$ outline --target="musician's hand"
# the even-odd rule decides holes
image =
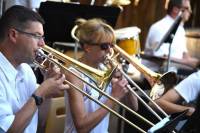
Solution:
[[[126,79],[122,77],[121,79],[115,78],[112,79],[112,90],[111,95],[118,100],[119,100],[128,92],[128,88],[127,90],[126,86],[128,83],[128,81]]]
[[[195,108],[193,107],[189,107],[188,110],[187,115],[190,116],[195,112]]]
[[[49,78],[42,83],[36,91],[35,93],[38,95],[43,97],[44,98],[48,98],[57,96],[63,94],[63,90],[65,90],[69,88],[69,86],[68,85],[64,83],[65,79],[65,75],[63,74],[57,75],[59,74],[52,76],[54,77]]]
[[[122,79],[123,75],[122,74],[119,70],[115,70],[114,75],[113,73],[113,78],[118,79]]]

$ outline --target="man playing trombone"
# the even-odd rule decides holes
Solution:
[[[36,52],[44,45],[43,34],[44,36],[43,27],[44,22],[40,15],[33,11],[22,6],[13,6],[6,11],[3,15],[0,20],[0,86],[0,132],[19,133],[36,133],[38,124],[38,109],[40,110],[46,102],[51,97],[55,94],[60,94],[65,89],[69,88],[68,85],[64,84],[65,79],[65,75],[61,74],[59,69],[54,69],[54,67],[47,67],[48,69],[46,72],[46,77],[43,83],[39,87],[36,83],[36,78],[31,68],[27,63],[32,63],[36,58]]]
[[[99,105],[89,98],[73,88],[71,88],[65,93],[66,101],[66,110],[67,114],[65,126],[65,133],[74,133],[78,132],[85,133],[83,132],[100,133],[108,133],[109,117],[109,111]],[[104,62],[107,55],[111,53],[112,47],[115,42],[115,38],[113,30],[108,24],[99,19],[92,19],[86,20],[82,19],[78,19],[77,22],[78,27],[76,31],[76,36],[80,44],[83,49],[84,53],[82,57],[78,60],[85,64],[97,69],[99,68],[99,64]],[[136,97],[129,93],[126,87],[128,85],[128,81],[124,77],[119,74],[114,74],[116,78],[112,78],[112,82],[108,84],[107,89],[106,87],[105,92],[114,98],[119,101],[123,98],[129,98],[131,102],[131,105],[134,110],[137,110],[138,106]],[[114,106],[114,102],[103,95],[102,97],[99,92],[96,91],[91,87],[74,76],[69,74],[67,74],[68,79],[71,83],[76,85],[93,98],[98,100],[108,107],[113,108]],[[73,71],[83,78],[88,82],[92,84],[95,84],[92,79],[87,76],[72,66],[71,69]]]

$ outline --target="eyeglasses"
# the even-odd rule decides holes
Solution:
[[[33,33],[26,32],[15,28],[15,30],[21,33],[29,36],[34,38],[38,40],[44,40],[44,36],[43,36]]]
[[[183,7],[185,6],[181,7],[182,11],[187,11],[191,13],[192,13],[192,11],[190,7]]]

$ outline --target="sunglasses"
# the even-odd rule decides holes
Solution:
[[[100,49],[103,50],[108,50],[109,48],[113,48],[114,46],[114,44],[110,43],[101,43],[96,45],[99,45]]]
[[[98,46],[99,46],[101,50],[108,50],[109,48],[113,48],[114,46],[114,44],[110,43],[91,43],[93,44],[87,43],[88,44],[95,46],[93,45]],[[82,45],[84,45],[84,43],[82,42],[78,42]]]

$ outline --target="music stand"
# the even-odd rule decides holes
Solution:
[[[45,36],[45,40],[51,44],[53,42],[57,42],[56,44],[62,47],[69,46],[74,47],[75,58],[76,58],[76,54],[78,50],[78,44],[71,36],[71,31],[72,29],[75,25],[75,20],[78,18],[83,18],[87,19],[94,18],[99,18],[104,19],[107,23],[113,27],[115,26],[118,17],[120,12],[120,8],[116,7],[110,7],[100,6],[92,5],[94,6],[81,4],[70,3],[56,2],[48,1],[46,2],[42,2],[40,6],[39,11],[40,15],[44,18],[45,22],[44,27]]]
[[[48,1],[46,2],[42,2],[39,9],[39,13],[43,18],[45,21],[44,28],[46,41],[51,42],[56,42],[54,41],[63,42],[74,42],[74,41],[71,36],[71,31],[75,24],[75,20],[78,18],[83,18],[87,19],[94,18],[99,18],[103,19],[114,28],[115,25],[120,12],[120,9],[117,7],[111,7],[99,6],[93,5],[95,6],[80,4],[56,2]]]
[[[156,130],[151,130],[155,127],[154,126],[147,132],[150,133],[172,133],[176,126],[177,126],[178,122],[187,118],[186,113],[189,111],[187,110],[184,111],[179,113],[175,113],[173,114],[169,117],[169,121],[161,127],[157,128],[154,129]],[[155,126],[158,126],[156,125],[160,123],[159,121]]]
[[[182,19],[182,12],[180,12],[176,18],[174,22],[167,32],[161,40],[158,45],[156,49],[155,49],[156,51],[161,47],[163,43],[169,43],[169,51],[168,49],[169,53],[168,54],[167,67],[166,71],[170,70],[169,69],[171,54],[171,48],[172,42],[176,33],[177,30]]]

